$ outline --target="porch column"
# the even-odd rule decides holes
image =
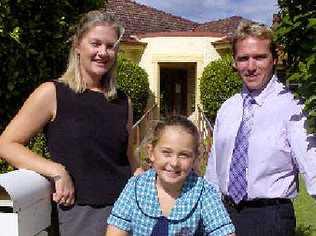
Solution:
[[[197,107],[200,103],[201,105],[200,90],[200,79],[202,76],[203,71],[204,69],[204,65],[202,61],[197,61],[196,64],[197,65],[196,68],[196,88],[195,95],[196,93],[195,104],[195,109],[197,109]]]

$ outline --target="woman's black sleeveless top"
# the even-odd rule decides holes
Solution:
[[[45,131],[47,139],[49,152],[53,160],[64,165],[72,177],[75,185],[76,199],[76,204],[103,205],[112,205],[119,195],[130,176],[130,169],[126,153],[127,149],[128,139],[127,123],[128,117],[128,100],[126,95],[118,90],[118,97],[108,102],[102,93],[87,90],[82,93],[76,93],[68,87],[60,82],[54,81],[56,89],[57,109],[55,120],[49,123]]]

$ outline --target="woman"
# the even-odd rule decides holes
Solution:
[[[130,171],[135,172],[138,166],[137,160],[131,155],[129,134],[132,126],[132,109],[130,101],[124,93],[115,89],[115,77],[116,61],[118,50],[118,44],[123,34],[123,28],[109,15],[102,11],[91,11],[83,16],[74,35],[69,57],[68,69],[58,81],[42,83],[28,98],[18,113],[6,128],[0,137],[0,156],[16,167],[32,170],[50,178],[54,181],[54,188],[53,199],[58,205],[59,228],[60,234],[69,236],[74,235],[104,235],[104,229],[106,225],[106,219],[109,214],[113,204],[126,183],[130,175]],[[27,149],[24,145],[37,133],[43,128],[47,137],[48,147],[52,160],[45,159]]]

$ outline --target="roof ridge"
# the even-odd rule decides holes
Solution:
[[[243,20],[248,21],[252,21],[248,19],[241,16],[237,16],[235,15],[233,16],[232,16],[224,18],[213,20],[202,23],[199,24],[202,25],[203,25],[211,23],[217,23],[225,21],[229,21],[238,20],[242,21]]]
[[[199,24],[199,23],[183,17],[175,15],[169,12],[164,11],[166,10],[161,10],[151,6],[145,4],[139,3],[134,0],[126,0],[124,1],[128,1],[135,4],[157,12],[161,12],[160,13],[168,15],[174,18],[181,19],[185,21],[187,21],[187,23]]]
[[[249,20],[239,16],[232,16],[228,18],[215,20],[203,23],[199,23],[171,13],[149,6],[145,4],[139,3],[134,0],[108,0],[105,6],[107,12],[114,14],[126,29],[126,34],[123,36],[125,41],[132,35],[154,32],[186,31],[192,32],[197,31],[202,31],[220,33],[228,35],[236,29],[240,21]]]

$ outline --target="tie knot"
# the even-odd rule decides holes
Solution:
[[[245,107],[249,107],[251,105],[256,103],[254,98],[250,95],[247,95],[244,99],[243,107],[244,106]]]

